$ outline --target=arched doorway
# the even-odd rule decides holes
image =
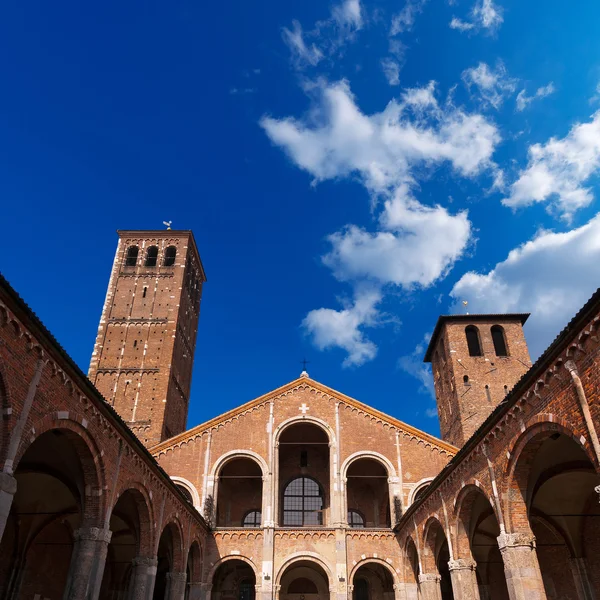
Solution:
[[[285,429],[278,438],[279,458],[279,475],[280,507],[279,524],[289,527],[318,526],[327,524],[327,511],[330,501],[329,485],[330,475],[330,466],[329,437],[322,428],[310,422],[293,423]]]
[[[260,466],[254,459],[247,457],[238,457],[230,460],[223,465],[218,474],[217,505],[217,527],[261,527],[262,509],[263,474]]]
[[[0,597],[13,599],[41,597],[60,600],[65,592],[74,546],[74,534],[86,521],[85,490],[87,486],[98,489],[94,461],[87,445],[80,436],[68,429],[55,429],[41,434],[26,451],[20,460],[14,475],[17,481],[17,487],[0,547]]]
[[[426,528],[424,541],[423,568],[425,573],[425,577],[421,583],[422,586],[437,586],[438,582],[436,581],[435,576],[439,576],[439,591],[442,600],[454,600],[448,564],[450,556],[448,542],[443,528],[437,519],[431,518]]]
[[[256,577],[253,569],[247,562],[237,559],[224,561],[214,573],[212,583],[211,600],[255,600],[256,590]]]
[[[372,458],[361,458],[352,462],[347,469],[346,478],[348,521],[350,527],[391,527],[391,522],[388,479],[389,475],[384,465]]]
[[[280,578],[280,585],[279,600],[302,600],[302,596],[306,600],[329,600],[329,578],[324,568],[317,562],[309,559],[305,560],[300,559],[294,562],[287,567]]]
[[[500,534],[500,528],[493,509],[487,497],[479,487],[472,485],[465,490],[458,506],[457,523],[457,558],[465,560],[474,560],[476,564],[476,582],[479,588],[480,597],[492,600],[508,600],[509,596],[504,571],[504,566],[497,539]]]
[[[157,569],[153,596],[153,600],[163,600],[166,596],[169,586],[174,584],[176,580],[174,578],[181,576],[181,534],[179,529],[176,524],[172,522],[165,527],[161,535],[159,542],[157,556]]]
[[[135,489],[129,489],[121,495],[112,511],[110,520],[111,540],[108,548],[100,595],[100,600],[112,600],[125,597],[133,584],[133,561],[140,553],[142,536],[145,536],[146,545],[150,542],[150,518],[145,499],[141,492]]]
[[[594,488],[600,484],[600,478],[588,455],[579,443],[565,430],[550,431],[546,430],[529,437],[517,457],[513,477],[510,509],[511,525],[516,531],[521,531],[524,514],[536,541],[536,554],[547,598],[566,598],[577,590],[580,597],[600,596],[600,558],[597,550],[600,537],[600,506]]]
[[[391,572],[388,568],[377,562],[367,562],[359,567],[354,574],[352,581],[353,588],[352,595],[352,600],[394,600],[394,581]]]

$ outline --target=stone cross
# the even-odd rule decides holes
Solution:
[[[299,412],[300,410],[304,416],[309,409],[309,408],[304,402],[299,408]]]

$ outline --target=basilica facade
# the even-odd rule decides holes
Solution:
[[[600,421],[600,291],[594,295],[532,366],[522,328],[528,314],[440,316],[424,359],[432,365],[442,440],[312,379],[308,373],[255,399],[241,399],[239,407],[191,429],[185,429],[205,272],[191,231],[119,231],[119,240],[89,371],[84,376],[5,280],[0,287],[0,397],[3,417],[0,453],[0,592],[3,598],[151,600],[409,600],[600,599],[600,445],[597,432]]]

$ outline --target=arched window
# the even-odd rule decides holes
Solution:
[[[182,493],[185,497],[188,502],[193,505],[193,499],[191,494],[189,490],[185,487],[181,485],[176,484],[176,486]]]
[[[496,356],[503,357],[508,356],[508,352],[504,330],[501,326],[497,325],[493,325],[491,329],[492,338]]]
[[[365,522],[363,517],[357,510],[350,509],[347,516],[348,520],[348,525],[353,528],[364,528]]]
[[[145,266],[148,267],[155,267],[157,263],[158,250],[158,246],[150,246],[147,251],[146,255]]]
[[[130,246],[127,250],[126,257],[125,266],[136,266],[139,250],[140,249],[136,246]]]
[[[465,328],[465,332],[470,356],[482,356],[481,346],[479,336],[479,332],[476,326],[470,325]]]
[[[256,509],[248,512],[244,517],[242,523],[243,527],[261,527],[261,511]]]
[[[174,266],[177,250],[175,246],[170,246],[166,248],[164,258],[164,266]]]
[[[323,494],[319,485],[315,480],[307,477],[300,477],[291,481],[286,487],[284,493],[283,522],[283,526],[314,526],[323,524]]]

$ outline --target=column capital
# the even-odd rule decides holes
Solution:
[[[139,556],[133,559],[132,564],[135,567],[139,566],[156,567],[158,563],[157,558],[141,556]]]
[[[473,559],[470,558],[466,559],[457,559],[448,561],[448,566],[450,571],[461,570],[468,570],[475,571],[477,564]]]
[[[17,482],[15,478],[11,475],[5,472],[0,472],[0,491],[8,494],[14,496],[17,490]]]
[[[418,576],[419,583],[436,582],[440,582],[441,580],[441,576],[437,573],[430,573],[426,574],[422,573]]]
[[[102,542],[109,544],[113,533],[108,529],[104,529],[96,527],[83,527],[75,530],[74,534],[75,540],[95,541]]]
[[[169,572],[165,574],[168,581],[181,582],[185,583],[187,578],[187,574],[184,572]]]
[[[501,533],[497,538],[498,546],[501,551],[506,548],[523,547],[528,547],[535,550],[536,544],[536,539],[534,535],[530,533]]]

